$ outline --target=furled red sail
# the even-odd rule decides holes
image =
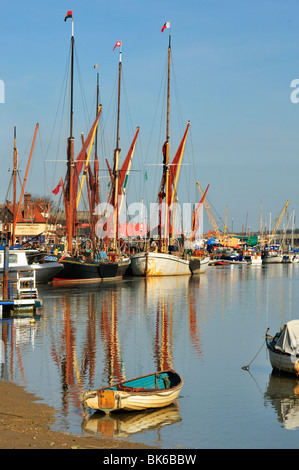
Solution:
[[[183,155],[187,136],[190,124],[188,121],[185,132],[180,144],[171,164],[169,166],[168,194],[168,199],[167,203],[169,207],[173,201],[174,196],[176,191],[176,179],[179,175],[179,171]],[[165,195],[166,173],[166,165],[165,167],[166,159],[166,148],[167,142],[165,142],[162,149],[163,157],[163,165],[164,165],[162,178],[160,186],[160,190],[158,196],[161,203],[161,199],[164,199]]]
[[[122,194],[124,190],[127,178],[126,177],[129,173],[135,148],[138,135],[139,131],[139,127],[138,127],[127,155],[125,159],[119,172],[118,195]],[[114,175],[111,169],[107,160],[106,160],[111,180],[111,184],[112,186],[109,199],[111,204],[114,205],[115,189],[115,184]]]
[[[83,166],[86,159],[86,153],[92,137],[95,127],[97,124],[101,112],[101,108],[100,106],[98,113],[89,133],[86,140],[85,140],[81,149],[74,163],[73,174],[73,192],[72,196],[73,204],[73,220],[75,225],[77,221],[77,217],[76,202],[78,190],[79,176],[82,170]],[[67,178],[66,194],[70,193],[69,192],[69,174]]]
[[[172,204],[173,200],[174,195],[175,197],[176,187],[176,177],[178,177],[179,172],[184,151],[185,145],[190,124],[188,121],[187,126],[184,135],[175,156],[170,166],[169,173],[169,184],[168,199],[167,203],[169,208],[171,204]]]

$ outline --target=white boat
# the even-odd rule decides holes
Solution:
[[[284,256],[280,253],[276,252],[270,252],[268,253],[264,255],[266,256],[262,257],[262,262],[263,264],[267,264],[282,263],[283,257]]]
[[[268,334],[268,329],[266,333],[266,343],[269,354],[270,364],[275,371],[298,376],[299,374],[299,354],[298,350],[299,340],[299,320],[292,320],[283,325],[278,333],[274,337]]]
[[[271,246],[267,246],[262,254],[262,263],[265,264],[269,264],[282,263],[283,259],[283,254],[280,249],[280,245],[273,245]]]
[[[154,252],[143,252],[134,254],[131,258],[131,264],[132,274],[136,276],[159,276],[178,275],[182,275],[191,274],[189,266],[189,259],[180,258],[179,256],[166,253]]]
[[[107,414],[113,411],[121,410],[130,411],[137,411],[154,408],[160,408],[168,406],[178,398],[180,391],[183,385],[183,381],[179,374],[172,370],[166,370],[144,376],[138,377],[134,379],[121,382],[114,385],[83,393],[82,404],[84,408],[89,408],[103,411]]]
[[[262,263],[262,257],[260,252],[256,252],[252,250],[248,250],[243,252],[243,259],[248,263],[254,265],[261,265]]]
[[[10,249],[8,262],[9,266],[9,278],[16,280],[18,271],[31,270],[35,271],[35,279],[37,283],[45,283],[50,282],[57,273],[63,269],[63,265],[57,261],[56,262],[54,257],[49,256],[47,261],[47,256],[44,256],[42,262],[29,263],[27,256],[29,252],[25,250],[19,249]],[[0,251],[0,282],[3,277],[4,267],[4,249]]]

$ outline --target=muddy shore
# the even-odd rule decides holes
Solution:
[[[21,387],[9,382],[0,381],[0,449],[113,449],[150,449],[150,446],[112,439],[76,436],[68,434],[56,432],[51,430],[51,426],[55,420],[55,410],[42,403],[38,402],[38,398],[32,394],[28,393]]]

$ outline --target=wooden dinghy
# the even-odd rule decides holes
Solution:
[[[82,406],[96,410],[100,410],[108,414],[113,411],[119,410],[138,411],[153,408],[161,408],[169,405],[177,399],[183,385],[183,381],[180,375],[176,372],[172,370],[165,370],[118,383],[112,386],[105,387],[92,391],[88,391],[83,394],[82,402]]]
[[[274,336],[272,336],[266,332],[266,343],[269,354],[270,362],[274,371],[281,373],[289,374],[299,376],[299,320],[292,320],[281,326],[280,331]]]

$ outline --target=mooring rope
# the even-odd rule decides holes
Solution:
[[[264,341],[262,345],[254,357],[251,361],[247,366],[243,366],[242,369],[245,370],[249,370],[249,367],[254,360],[257,356],[263,347],[265,343]]]

